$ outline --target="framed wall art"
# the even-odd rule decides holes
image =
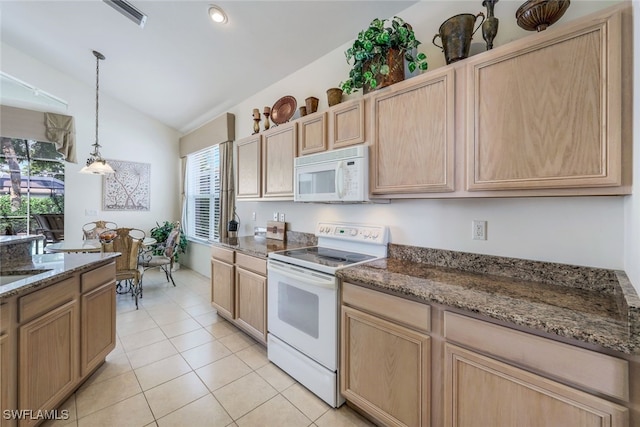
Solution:
[[[150,211],[150,164],[107,159],[107,161],[115,171],[115,174],[103,175],[103,205],[102,209],[106,211]]]

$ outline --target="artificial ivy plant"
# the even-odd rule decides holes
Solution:
[[[347,95],[367,85],[372,91],[378,87],[380,75],[385,76],[390,74],[390,68],[387,58],[390,50],[395,49],[406,59],[409,71],[413,73],[416,69],[426,70],[428,66],[426,55],[422,53],[413,54],[421,43],[416,39],[412,27],[401,18],[394,15],[392,20],[386,19],[382,20],[377,18],[372,21],[366,30],[361,31],[351,47],[344,52],[349,65],[353,60],[353,66],[349,74],[349,78],[340,84],[341,88]]]

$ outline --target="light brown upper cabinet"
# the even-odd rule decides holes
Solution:
[[[360,99],[353,101],[345,102],[332,107],[329,112],[329,143],[330,149],[341,148],[352,145],[366,142],[365,111],[365,99]]]
[[[467,62],[466,119],[467,190],[556,189],[586,187],[613,187],[622,185],[623,102],[623,91],[631,91],[630,77],[624,75],[623,38],[633,38],[628,28],[623,32],[623,8],[618,7],[579,21],[510,43],[489,53],[472,58]]]
[[[297,153],[297,122],[293,122],[278,126],[262,133],[262,192],[264,198],[271,198],[285,200],[289,200],[293,199],[293,163]]]
[[[299,121],[300,133],[298,140],[298,151],[299,155],[309,154],[324,151],[327,149],[327,115],[326,111],[321,113],[316,113],[302,117]]]
[[[256,134],[244,139],[236,141],[234,145],[236,162],[235,174],[236,178],[236,199],[260,198],[261,194],[261,136]]]
[[[373,123],[371,189],[372,196],[392,197],[398,194],[453,191],[454,183],[455,105],[454,107],[455,87],[454,69],[450,67],[444,68],[394,85],[371,98]]]

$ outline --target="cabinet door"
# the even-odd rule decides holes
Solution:
[[[211,258],[211,291],[212,305],[217,309],[220,314],[229,319],[235,319],[235,307],[234,300],[235,296],[234,275],[234,266]]]
[[[352,402],[386,426],[430,426],[430,338],[412,330],[345,306],[342,306],[341,364],[341,392],[346,399]]]
[[[450,344],[445,344],[445,427],[472,427],[481,426],[504,427],[541,427],[554,426],[577,427],[628,427],[628,410],[621,406],[509,365]]]
[[[79,330],[78,326],[79,316],[79,301],[75,299],[19,327],[19,337],[18,408],[28,410],[52,410],[74,389],[78,382],[79,374]],[[21,421],[20,425],[34,425],[38,420],[27,420]]]
[[[360,143],[366,142],[365,111],[365,104],[363,99],[355,101],[347,102],[339,104],[331,108],[329,112],[329,144],[331,149],[344,147]]]
[[[267,334],[266,281],[265,277],[237,267],[236,272],[236,313],[238,325],[259,341],[266,344]]]
[[[235,149],[236,167],[235,171],[236,185],[236,196],[238,199],[249,198],[259,198],[261,195],[261,139],[260,135],[255,135],[235,142]]]
[[[10,371],[9,350],[9,339],[7,334],[0,334],[0,408],[5,409],[10,409],[16,407],[11,405],[9,398],[9,377]],[[5,417],[0,414],[0,426],[9,425],[9,420],[6,420]],[[16,390],[12,390],[14,394]]]
[[[557,30],[552,37],[541,37],[541,41],[513,42],[508,49],[470,59],[467,66],[467,190],[532,189],[613,186],[621,186],[621,104],[622,78],[621,53],[621,18],[619,12],[577,27],[569,25]]]
[[[327,115],[323,112],[302,117],[299,121],[300,133],[298,140],[298,151],[299,155],[303,155],[318,152],[325,151],[327,148]]]
[[[104,361],[106,356],[116,347],[116,314],[115,279],[81,296],[81,375],[84,377]]]
[[[372,101],[373,135],[371,191],[373,195],[381,195],[390,196],[394,194],[440,192],[454,191],[454,133],[455,127],[454,112],[454,68],[447,68],[443,71],[437,71],[424,76],[416,77],[373,96]]]
[[[262,147],[263,163],[263,176],[262,185],[264,198],[269,198],[292,199],[294,190],[293,169],[293,161],[297,154],[297,123],[288,123],[269,130],[263,133]]]

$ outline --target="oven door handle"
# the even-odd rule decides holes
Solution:
[[[314,286],[321,287],[329,289],[336,289],[335,278],[332,277],[325,279],[314,277],[316,275],[307,274],[282,266],[273,262],[269,262],[268,269],[291,279],[302,281],[305,283],[311,284]]]

